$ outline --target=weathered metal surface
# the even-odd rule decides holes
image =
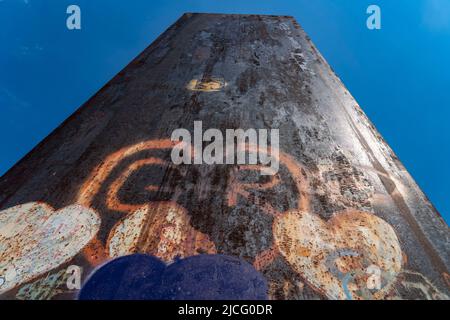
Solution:
[[[3,298],[56,298],[76,296],[76,291],[62,293],[61,284],[49,286],[47,275],[60,279],[60,272],[72,264],[83,266],[83,280],[98,265],[112,258],[137,251],[152,254],[169,263],[177,257],[187,257],[201,253],[217,253],[240,257],[252,264],[267,280],[271,299],[449,299],[449,231],[447,226],[299,26],[292,17],[247,15],[186,14],[47,138],[0,179],[0,292]],[[259,166],[217,165],[174,165],[170,158],[172,130],[179,128],[192,130],[194,120],[202,120],[204,128],[231,129],[280,129],[280,171],[274,176],[261,176]]]

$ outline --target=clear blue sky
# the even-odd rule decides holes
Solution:
[[[448,124],[450,117],[450,0],[295,0],[289,1],[239,0],[179,1],[137,0],[0,0],[0,175],[4,173],[138,54],[184,12],[256,13],[293,15],[309,34],[311,38],[415,179],[447,221],[450,221],[450,131]],[[80,5],[82,12],[82,31],[70,31],[66,29],[66,7],[71,4]],[[382,30],[370,32],[365,25],[368,4],[378,4],[382,10]]]

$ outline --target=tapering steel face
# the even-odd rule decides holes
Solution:
[[[198,255],[210,255],[231,263],[236,257],[253,266],[253,273],[267,282],[267,297],[273,299],[449,299],[449,236],[448,227],[294,19],[286,16],[185,14],[72,116],[0,179],[0,293],[2,298],[33,299],[77,298],[78,289],[67,289],[67,268],[73,264],[82,267],[82,284],[95,268],[110,260],[134,253],[150,254],[167,264]],[[194,135],[194,121],[201,121],[205,138],[207,129],[215,129],[225,134],[226,130],[277,130],[279,144],[236,143],[236,150],[253,151],[261,158],[271,155],[279,164],[276,173],[264,174],[265,166],[259,163],[174,163],[171,155],[178,142],[171,140],[173,131],[183,127]],[[235,257],[228,261],[222,255]]]

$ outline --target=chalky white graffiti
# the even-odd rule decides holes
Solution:
[[[78,205],[72,205],[56,211],[45,203],[33,202],[15,206],[0,212],[0,276],[5,279],[0,289],[0,294],[20,284],[28,281],[63,264],[71,259],[96,235],[101,221],[94,210]]]

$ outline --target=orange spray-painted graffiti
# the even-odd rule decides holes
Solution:
[[[114,226],[108,238],[106,246],[99,245],[98,239],[94,239],[84,250],[85,256],[95,265],[110,257],[115,257],[136,252],[143,252],[152,254],[168,262],[172,261],[176,257],[183,257],[201,253],[216,253],[215,247],[208,237],[190,226],[190,219],[185,210],[173,201],[155,201],[145,204],[129,204],[121,202],[117,195],[122,186],[131,174],[142,167],[151,165],[168,166],[169,163],[159,158],[151,157],[136,161],[129,165],[109,187],[106,202],[108,208],[126,213],[128,214]],[[78,197],[78,202],[88,206],[92,205],[93,198],[112,171],[123,159],[145,150],[152,150],[171,149],[179,144],[170,140],[150,140],[133,146],[124,148],[112,154],[98,167],[94,170],[92,175],[81,188]],[[145,188],[154,191],[160,186],[150,185]]]
[[[377,265],[385,274],[389,274],[383,287],[373,298],[381,298],[401,268],[402,254],[398,240],[393,229],[385,221],[370,213],[353,210],[337,213],[328,222],[311,212],[308,185],[308,173],[289,155],[280,152],[279,161],[289,170],[299,194],[297,209],[286,212],[280,212],[267,202],[259,204],[260,208],[274,216],[273,231],[274,242],[273,247],[257,256],[254,265],[261,270],[277,256],[281,254],[295,272],[302,276],[313,288],[330,298],[339,299],[348,298],[348,292],[355,298],[359,298],[358,289],[368,277],[354,278],[353,282],[345,286],[342,278],[332,272],[328,257],[338,250],[349,250],[356,254],[337,256],[330,264],[335,264],[340,273],[347,273],[356,270],[363,270],[371,265]],[[126,217],[117,223],[110,233],[104,253],[111,257],[118,256],[133,252],[149,252],[170,262],[175,256],[187,256],[200,252],[215,252],[215,247],[205,234],[200,233],[190,226],[186,210],[172,201],[158,201],[143,205],[129,204],[122,203],[117,196],[118,192],[131,173],[146,165],[169,166],[167,162],[159,158],[150,157],[136,161],[127,167],[111,185],[108,191],[106,202],[109,208],[127,213]],[[78,202],[90,207],[93,198],[109,175],[121,160],[144,150],[155,149],[170,149],[176,144],[169,140],[150,140],[118,151],[108,157],[93,173],[80,190]],[[226,192],[228,206],[235,206],[238,197],[250,198],[249,190],[272,188],[282,182],[276,174],[267,183],[244,183],[237,178],[238,171],[247,170],[266,170],[261,165],[243,165],[233,169]],[[255,145],[241,146],[248,150],[257,148]],[[156,190],[159,186],[149,185],[147,189]],[[86,255],[93,254],[87,249]]]
[[[170,263],[177,257],[185,257],[202,253],[214,253],[218,251],[215,244],[208,235],[199,231],[192,226],[191,217],[186,208],[177,203],[180,190],[175,191],[167,201],[150,201],[140,204],[122,202],[119,192],[133,173],[147,166],[169,167],[174,165],[162,157],[152,156],[134,161],[113,177],[114,170],[124,161],[144,151],[171,150],[177,143],[167,139],[145,141],[119,150],[111,154],[93,170],[80,189],[74,205],[55,211],[45,204],[35,203],[14,207],[1,212],[0,242],[4,249],[0,256],[0,265],[5,265],[12,258],[14,270],[6,273],[8,285],[3,284],[1,290],[6,291],[57,267],[72,258],[81,250],[88,261],[94,266],[112,258],[136,252],[150,253]],[[226,204],[231,207],[237,206],[240,198],[256,202],[257,208],[273,217],[271,247],[257,254],[253,262],[257,269],[262,270],[280,256],[288,266],[316,291],[331,299],[379,299],[384,297],[402,270],[403,255],[395,232],[387,222],[371,213],[351,208],[334,214],[330,219],[326,220],[314,212],[311,205],[310,173],[291,156],[280,152],[278,162],[286,168],[297,190],[296,208],[285,210],[264,201],[259,202],[251,194],[252,190],[269,190],[283,183],[278,172],[263,183],[242,181],[238,175],[244,171],[259,171],[268,169],[260,165],[231,166],[225,192]],[[123,213],[123,217],[115,222],[104,243],[97,235],[101,221],[97,213],[93,210],[95,197],[106,184],[106,180],[111,182],[105,192],[105,204],[107,209]],[[370,292],[362,289],[369,277],[364,271],[373,264],[380,269],[383,279],[381,288]],[[26,229],[37,249],[47,248],[51,254],[44,256],[36,251],[18,251],[13,248]],[[154,184],[146,185],[146,190],[157,192],[169,187]],[[258,146],[237,146],[249,150]],[[43,234],[56,234],[45,238]],[[273,154],[270,149],[262,151]],[[71,240],[76,232],[76,241]]]

